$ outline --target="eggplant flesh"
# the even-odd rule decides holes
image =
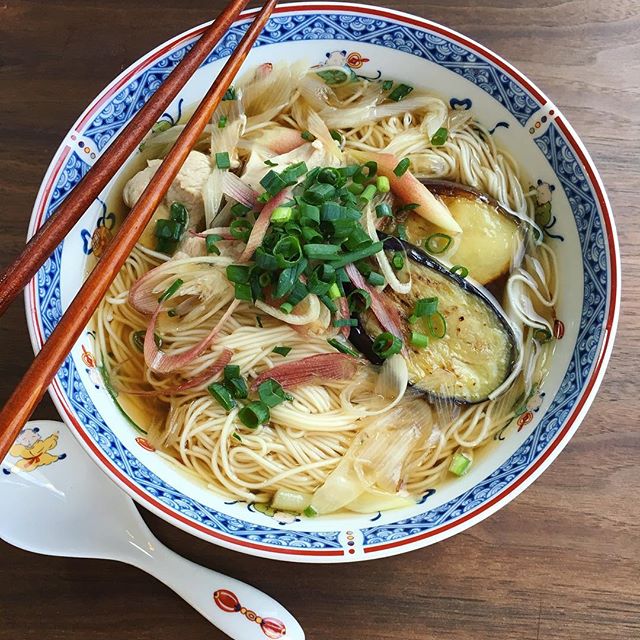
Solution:
[[[387,288],[381,295],[386,297],[385,302],[399,311],[409,372],[409,384],[432,399],[451,401],[457,404],[472,404],[484,401],[506,381],[516,365],[518,355],[515,334],[503,310],[490,294],[450,271],[418,248],[395,237],[387,236],[384,241],[385,251],[405,251],[411,266],[412,287],[410,293],[402,296]],[[424,317],[412,324],[407,321],[420,298],[438,297],[438,310],[446,319],[446,334],[441,338],[430,337],[428,346],[419,349],[411,345],[410,337],[412,331],[430,335],[428,320]],[[352,330],[350,340],[372,363],[380,363],[380,358],[372,350],[373,339],[383,331],[371,310],[360,316],[359,325]]]
[[[450,181],[421,179],[422,183],[447,206],[451,214],[463,230],[454,253],[448,256],[452,264],[458,264],[467,268],[471,277],[481,284],[486,285],[510,272],[513,262],[517,261],[522,245],[523,228],[520,220],[505,209],[494,199],[471,187]],[[403,220],[397,219],[406,225],[407,240],[420,247],[430,235],[444,231],[418,215],[408,212]]]

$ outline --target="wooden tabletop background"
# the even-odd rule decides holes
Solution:
[[[385,0],[385,4],[440,22],[474,38],[509,60],[538,84],[564,112],[588,148],[604,180],[615,213],[623,259],[623,303],[616,345],[604,382],[588,416],[564,452],[530,489],[489,519],[450,540],[402,556],[351,565],[302,565],[252,558],[199,541],[146,513],[145,517],[158,537],[182,555],[264,589],[295,613],[311,640],[428,640],[444,638],[459,640],[598,640],[640,638],[640,442],[638,373],[640,368],[639,238],[640,132],[640,2],[633,0],[443,1]],[[34,199],[50,158],[75,118],[106,83],[137,58],[172,35],[215,16],[223,0],[0,0],[0,266],[14,258],[25,236]],[[0,640],[116,639],[191,640],[224,638],[161,583],[131,567],[106,562],[34,556],[0,542]],[[20,301],[0,321],[0,403],[6,399],[32,356]],[[40,418],[58,417],[48,397],[35,413]]]

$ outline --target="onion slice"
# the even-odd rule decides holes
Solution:
[[[211,343],[222,329],[240,303],[239,300],[234,299],[218,322],[204,339],[187,350],[176,354],[171,354],[161,351],[156,344],[154,334],[158,317],[163,308],[162,304],[158,305],[151,319],[145,335],[144,348],[145,363],[152,370],[158,373],[167,373],[178,369],[189,363],[201,354]]]
[[[244,183],[240,177],[230,171],[226,171],[223,178],[222,189],[225,195],[240,203],[253,209],[257,209],[257,199],[258,195],[251,187]]]
[[[265,204],[252,229],[245,248],[240,257],[240,262],[246,262],[250,260],[258,246],[260,246],[269,227],[271,215],[276,208],[291,197],[291,189],[285,189],[274,196]]]
[[[355,374],[359,365],[358,360],[346,354],[338,353],[331,353],[305,357],[300,360],[280,365],[263,372],[252,382],[252,388],[256,388],[267,379],[273,379],[286,388],[290,388],[316,380],[343,380],[352,378]]]
[[[371,297],[371,309],[381,326],[395,336],[402,339],[401,320],[397,310],[385,301],[384,296],[378,292],[375,288],[370,287],[365,281],[362,275],[353,264],[346,265],[346,271],[351,281],[355,287],[363,289],[369,293]]]
[[[229,364],[233,355],[233,351],[229,349],[224,349],[214,363],[197,376],[179,385],[165,389],[145,390],[130,390],[125,388],[117,387],[118,392],[124,393],[128,395],[139,396],[159,396],[168,395],[185,391],[198,387],[214,378],[219,373]]]

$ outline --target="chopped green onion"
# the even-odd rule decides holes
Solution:
[[[234,284],[238,283],[245,284],[249,282],[251,269],[249,266],[241,265],[228,265],[226,268],[226,275],[228,280]]]
[[[270,219],[272,223],[279,224],[283,224],[291,220],[293,216],[293,207],[288,207],[282,206],[276,208],[272,213]]]
[[[172,283],[158,299],[158,302],[162,303],[172,297],[184,283],[184,281],[178,278]]]
[[[235,407],[236,403],[228,389],[223,384],[217,383],[213,383],[207,387],[209,394],[227,411],[229,411]]]
[[[250,211],[251,211],[251,207],[249,207],[241,203],[236,203],[231,207],[230,211],[233,217],[241,217]]]
[[[343,342],[336,338],[333,338],[326,341],[336,349],[341,352],[358,358],[360,354],[358,352],[351,348]]]
[[[372,270],[367,276],[367,282],[373,286],[381,286],[385,284],[385,279],[383,275]]]
[[[402,348],[402,341],[399,337],[395,336],[389,332],[383,332],[377,336],[373,343],[372,350],[378,355],[383,358],[387,358],[400,352]]]
[[[421,298],[416,302],[413,314],[411,314],[417,318],[420,318],[425,316],[429,316],[437,312],[439,300],[438,297]]]
[[[358,164],[352,164],[354,165],[349,165],[342,167],[338,169],[339,173],[346,178],[352,177],[358,172],[360,168]]]
[[[276,353],[281,356],[285,357],[289,354],[292,349],[292,347],[282,346],[277,346],[273,348],[272,352]]]
[[[363,184],[369,180],[375,177],[377,170],[377,163],[374,161],[370,161],[359,167],[352,177],[353,182],[356,183]]]
[[[215,154],[215,161],[218,168],[223,170],[230,169],[231,165],[229,154],[225,151],[226,152],[219,152]]]
[[[234,298],[243,301],[252,302],[252,297],[251,288],[249,284],[235,283],[234,287],[235,289],[235,293]]]
[[[175,220],[161,219],[157,220],[154,234],[157,238],[175,242],[179,241],[184,231],[184,226]]]
[[[166,120],[159,120],[153,125],[151,130],[153,134],[163,132],[169,129],[173,126],[172,123]],[[142,150],[143,146],[141,144],[140,149]]]
[[[431,139],[431,144],[434,146],[441,146],[445,144],[447,140],[448,136],[448,129],[441,126],[434,134]]]
[[[309,260],[328,260],[337,257],[339,247],[335,245],[325,244],[305,244],[303,248],[304,253]]]
[[[376,179],[376,186],[377,190],[381,193],[388,193],[390,190],[390,183],[388,177],[384,176],[378,176]]]
[[[272,279],[271,274],[267,272],[264,272],[259,275],[258,280],[259,285],[264,289],[272,283]]]
[[[224,379],[227,381],[240,376],[240,365],[228,365],[224,367],[223,374]]]
[[[291,313],[293,309],[293,305],[288,302],[286,302],[281,305],[280,306],[280,310],[287,315]]]
[[[341,297],[341,292],[339,287],[337,283],[334,282],[329,288],[328,293],[329,298],[333,300]]]
[[[320,221],[320,209],[316,206],[305,202],[301,202],[299,206],[300,221],[310,221],[318,225]]]
[[[173,202],[170,207],[170,219],[186,227],[188,223],[188,213],[186,207],[182,203],[178,202]]]
[[[278,164],[269,159],[268,159],[264,161],[265,166],[266,165],[272,167],[278,166]]]
[[[441,312],[438,311],[428,316],[427,320],[430,336],[437,338],[443,338],[446,334],[447,327],[446,320]]]
[[[233,438],[239,442],[243,443],[242,442],[242,439],[238,433],[234,432],[233,431],[232,436]]]
[[[417,348],[424,348],[428,346],[429,342],[429,336],[418,332],[413,331],[411,332],[410,343],[411,345]]]
[[[382,250],[383,244],[380,240],[379,242],[375,242],[368,246],[363,248],[343,255],[336,260],[331,262],[332,266],[337,269],[338,268],[344,266],[375,254]]]
[[[218,128],[225,128],[228,122],[228,117],[225,115],[223,115],[219,118],[218,123]]]
[[[308,281],[308,289],[310,293],[317,295],[325,295],[335,280],[335,270],[330,265],[325,263],[325,264],[318,266],[311,275]]]
[[[361,225],[355,224],[347,239],[343,243],[346,249],[350,251],[355,251],[365,246],[369,246],[373,242],[368,234]]]
[[[309,130],[305,130],[301,132],[301,137],[305,140],[309,142],[312,142],[316,140],[316,138]]]
[[[460,452],[456,452],[453,456],[450,463],[449,468],[450,472],[457,476],[461,476],[465,475],[468,471],[471,464],[471,458]]]
[[[393,81],[391,80],[385,80],[384,82],[383,80],[382,87],[383,91],[390,91],[393,86]]]
[[[220,255],[220,250],[215,243],[223,239],[221,236],[216,234],[209,234],[205,236],[205,242],[206,250],[207,254],[211,254]]]
[[[357,319],[353,318],[342,318],[338,319],[334,319],[333,324],[335,327],[352,326],[357,326],[358,322]]]
[[[255,401],[249,403],[238,412],[238,419],[246,426],[251,429],[254,429],[270,420],[270,415],[269,409],[262,401]]]
[[[309,293],[307,288],[305,284],[299,281],[296,281],[293,287],[291,292],[288,297],[287,302],[294,307],[307,297]]]
[[[230,392],[234,398],[239,399],[247,399],[249,392],[248,387],[246,381],[243,377],[240,376],[224,382],[225,386]]]
[[[296,271],[292,268],[284,268],[281,272],[278,278],[278,282],[274,294],[275,298],[281,298],[288,294],[292,289],[295,283],[296,277]]]
[[[251,233],[252,226],[248,219],[243,218],[239,218],[234,220],[230,223],[229,232],[234,239],[239,240],[245,242],[248,240]]]
[[[261,400],[267,407],[272,408],[291,398],[285,391],[283,388],[276,380],[269,378],[260,384],[258,388],[258,394]]]
[[[406,225],[404,224],[398,224],[396,228],[396,234],[399,239],[407,241],[407,238]]]
[[[254,257],[255,263],[257,267],[266,271],[277,271],[279,267],[278,259],[273,255],[269,253],[261,246],[256,249]]]
[[[382,204],[377,205],[375,210],[377,218],[386,217],[392,217],[393,215],[392,210],[389,204],[385,203],[380,203]]]
[[[306,189],[303,195],[303,199],[309,203],[318,205],[328,201],[335,196],[336,189],[332,185],[324,183],[317,183]]]
[[[317,181],[321,183],[333,185],[334,186],[342,184],[343,180],[341,175],[338,170],[332,167],[326,167],[319,172],[317,177]]]
[[[300,177],[307,173],[308,169],[306,163],[303,161],[289,165],[280,175],[280,178],[284,181],[287,186],[291,186],[295,185]]]
[[[370,184],[364,190],[360,196],[361,200],[367,203],[371,201],[375,195],[377,191],[376,185]]]
[[[356,183],[357,182],[352,182],[347,188],[349,192],[355,196],[360,196],[365,189],[365,188],[364,184]]]
[[[462,278],[466,278],[469,274],[469,270],[465,267],[461,265],[455,265],[450,269],[451,273],[458,275]]]
[[[267,203],[270,199],[271,197],[269,193],[265,192],[258,196],[257,201],[263,204]]]
[[[307,517],[311,518],[317,516],[318,512],[310,505],[304,509],[303,514]]]
[[[357,288],[349,294],[347,298],[350,311],[357,314],[363,313],[365,311],[371,306],[372,300],[369,292],[361,288]]]
[[[403,176],[410,167],[410,159],[405,157],[401,160],[397,164],[393,171],[396,176],[399,177]]]
[[[401,270],[404,266],[405,263],[403,254],[399,252],[395,252],[393,256],[391,262],[392,265],[395,270]]]
[[[436,255],[443,253],[449,248],[453,240],[451,236],[443,233],[434,233],[425,240],[425,249],[430,253]]]
[[[332,129],[330,132],[331,138],[338,142],[341,145],[343,141],[343,137],[338,130]]]
[[[175,308],[173,309],[169,309],[167,313],[168,316],[171,317],[175,317],[177,314],[177,312]]]
[[[410,93],[413,91],[413,87],[405,84],[398,84],[389,95],[389,99],[397,102],[400,101]]]
[[[269,196],[275,196],[288,186],[287,184],[281,176],[273,170],[270,170],[260,181],[261,187],[262,185]]]
[[[236,93],[235,89],[231,86],[230,86],[225,93],[222,99],[222,101],[231,101],[236,100]]]

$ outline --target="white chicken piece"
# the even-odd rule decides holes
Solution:
[[[205,184],[212,170],[208,156],[198,151],[191,151],[185,161],[164,198],[164,202],[168,208],[173,202],[180,202],[186,207],[189,213],[189,227],[196,227],[204,217],[204,202],[202,192]],[[158,169],[162,161],[158,159],[148,160],[148,166],[139,172],[128,181],[123,190],[123,198],[127,206],[133,207],[136,203]]]

